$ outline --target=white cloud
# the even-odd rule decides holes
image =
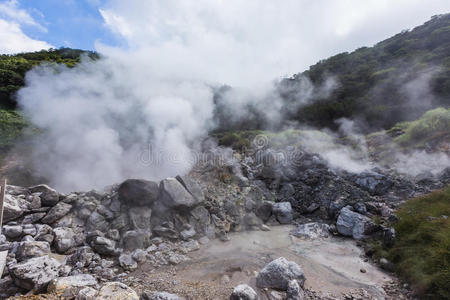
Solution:
[[[46,42],[32,39],[23,33],[18,24],[5,21],[5,20],[0,19],[0,53],[11,54],[20,52],[33,51],[38,51],[38,50],[51,48],[52,46]]]
[[[36,40],[31,38],[24,33],[21,26],[30,26],[36,28],[41,31],[47,32],[47,29],[33,19],[33,18],[29,13],[24,10],[19,8],[17,0],[11,0],[0,3],[0,53],[12,54],[15,53],[29,51],[36,51],[53,47],[53,46],[44,41]]]
[[[343,51],[350,51],[362,46],[369,46],[402,30],[421,24],[435,14],[444,13],[450,10],[450,2],[446,0],[399,0],[395,1],[381,0],[346,0],[338,1],[318,0],[314,1],[298,0],[271,1],[259,0],[155,0],[149,1],[131,0],[127,1],[111,0],[100,11],[107,26],[126,41],[130,48],[145,48],[151,54],[150,59],[160,66],[162,61],[167,62],[163,67],[191,74],[202,76],[211,80],[234,84],[251,83],[270,80],[276,77],[293,74],[305,69],[319,60]]]

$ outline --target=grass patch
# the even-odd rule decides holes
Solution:
[[[421,146],[425,141],[429,140],[435,136],[441,135],[450,131],[450,109],[441,108],[437,108],[427,112],[418,120],[411,122],[406,122],[398,124],[391,129],[391,131],[403,131],[403,133],[394,138],[394,141],[401,146]]]
[[[396,269],[398,273],[412,284],[424,299],[450,299],[450,185],[446,189],[416,198],[409,200],[402,206],[398,212],[400,220],[395,227],[397,234],[397,239],[395,245],[390,249],[383,249],[388,258],[396,265]],[[442,217],[449,216],[449,218]]]
[[[6,149],[14,145],[15,142],[22,136],[24,129],[28,126],[27,122],[21,114],[16,111],[12,110],[0,109],[0,149]]]

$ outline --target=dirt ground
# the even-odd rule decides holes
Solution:
[[[241,283],[247,283],[254,287],[256,274],[265,264],[281,256],[298,263],[303,270],[307,279],[305,283],[306,293],[306,298],[313,299],[345,299],[351,297],[355,299],[400,299],[405,297],[396,288],[398,284],[397,280],[378,268],[363,257],[363,253],[353,240],[333,237],[319,240],[302,240],[289,235],[292,226],[277,226],[268,231],[255,231],[235,233],[230,235],[230,241],[226,242],[215,240],[206,245],[202,246],[200,250],[190,253],[191,260],[178,265],[154,269],[148,264],[143,264],[127,278],[126,283],[139,292],[145,290],[165,291],[175,293],[188,299],[228,299],[233,287]],[[263,290],[259,295],[261,299],[268,299]]]

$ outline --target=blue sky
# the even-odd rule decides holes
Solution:
[[[117,41],[114,36],[105,26],[101,15],[98,10],[104,3],[100,0],[37,0],[22,0],[18,2],[19,7],[27,11],[38,23],[43,24],[47,30],[47,32],[40,30],[34,26],[24,26],[23,31],[25,34],[34,39],[43,40],[54,46],[59,47],[64,46],[85,49],[94,50],[94,44],[97,40],[110,45],[114,45]]]

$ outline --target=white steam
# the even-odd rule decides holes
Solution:
[[[207,133],[209,122],[212,116],[212,94],[209,88],[202,83],[186,80],[169,80],[156,69],[146,65],[137,63],[141,57],[133,57],[130,53],[128,61],[111,57],[102,59],[96,62],[86,60],[71,70],[62,66],[52,67],[46,66],[35,69],[26,75],[27,86],[19,92],[20,104],[33,123],[44,130],[33,148],[33,160],[36,170],[43,176],[49,179],[52,185],[64,191],[100,187],[131,177],[139,177],[157,179],[188,171],[193,164],[192,153],[196,141]]]

